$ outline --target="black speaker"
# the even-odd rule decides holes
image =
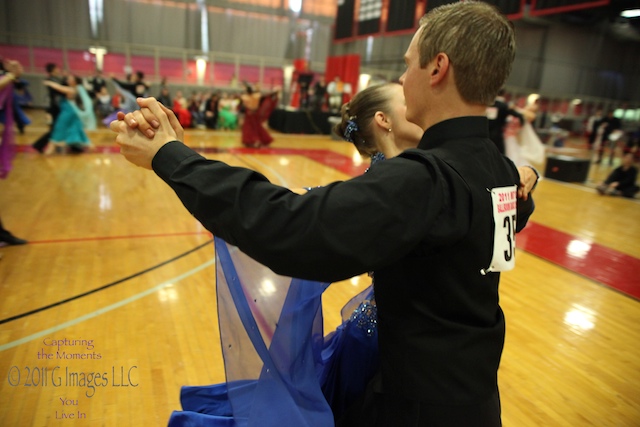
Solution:
[[[582,183],[587,180],[590,164],[590,160],[560,155],[552,155],[547,157],[547,160],[544,177],[567,182],[578,182]]]

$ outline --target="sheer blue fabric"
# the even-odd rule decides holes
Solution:
[[[181,390],[182,411],[174,411],[169,422],[169,427],[244,426],[279,427],[285,425],[300,427],[312,426],[331,427],[345,409],[361,395],[378,368],[377,321],[372,285],[349,301],[341,311],[343,322],[335,331],[324,337],[321,296],[329,284],[279,276],[220,239],[215,237],[218,313],[227,382],[208,386],[184,386]]]
[[[333,425],[333,415],[320,387],[317,372],[321,364],[321,353],[323,342],[321,295],[329,284],[279,276],[220,239],[215,238],[217,258],[217,291],[220,331],[227,383],[204,387],[184,387],[180,395],[184,412],[173,413],[169,426],[281,426],[285,425],[326,427]]]

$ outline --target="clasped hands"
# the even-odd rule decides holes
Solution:
[[[177,118],[171,110],[163,105],[154,98],[149,98],[136,98],[140,109],[126,114],[121,112],[117,113],[117,119],[110,123],[110,129],[117,134],[115,141],[120,147],[120,151],[128,161],[138,166],[148,169],[152,169],[152,160],[162,146],[171,141],[184,141],[184,131]]]

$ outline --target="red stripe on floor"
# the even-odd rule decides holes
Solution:
[[[523,231],[517,236],[517,246],[521,249],[588,278],[606,285],[635,298],[640,300],[640,259],[622,253],[607,247],[580,239],[571,235],[530,221]]]

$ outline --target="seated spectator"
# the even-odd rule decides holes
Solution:
[[[219,111],[219,105],[220,95],[218,92],[214,92],[205,102],[204,117],[205,124],[208,129],[216,129],[218,125]]]
[[[160,94],[157,99],[158,101],[168,108],[173,108],[173,102],[171,97],[170,92],[168,87],[163,85],[161,88],[161,90]]]
[[[96,114],[102,119],[110,115],[114,110],[114,106],[112,102],[112,98],[106,86],[102,86],[98,93],[96,93],[96,101],[95,99],[96,107]]]
[[[174,98],[173,102],[173,106],[172,110],[176,115],[180,123],[183,128],[191,128],[192,119],[191,114],[188,108],[188,103],[187,99],[183,96],[182,91],[178,90]]]
[[[606,194],[620,196],[630,198],[634,198],[636,193],[640,190],[640,188],[636,183],[638,170],[633,164],[634,158],[633,153],[626,153],[623,158],[621,166],[613,170],[606,180],[597,186],[598,193],[602,195]]]
[[[120,109],[121,105],[125,103],[124,97],[120,92],[116,92],[112,97],[111,99],[111,103],[113,110],[117,110]]]
[[[192,121],[192,127],[197,128],[204,128],[204,113],[202,107],[203,100],[202,97],[203,96],[201,92],[193,92],[188,102],[188,109],[191,115]]]
[[[240,100],[235,96],[231,96],[227,93],[223,93],[221,98],[218,103],[219,107],[218,128],[220,130],[236,130],[238,126],[238,119]]]

